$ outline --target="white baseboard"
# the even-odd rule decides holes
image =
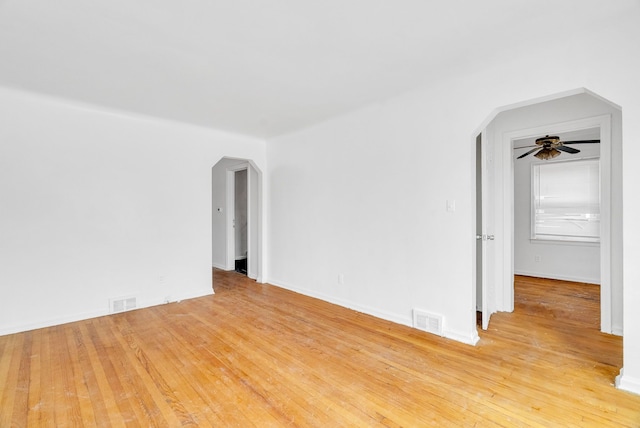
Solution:
[[[535,277],[541,278],[561,280],[575,282],[579,282],[600,285],[600,278],[592,278],[573,276],[550,274],[542,272],[525,271],[521,270],[517,270],[513,272],[516,275]]]
[[[106,309],[95,311],[85,312],[67,316],[38,321],[31,323],[21,324],[0,328],[0,336],[5,335],[24,332],[42,328],[50,327],[69,323],[104,316],[109,314],[108,310]]]
[[[615,382],[616,388],[640,395],[640,378],[632,378],[624,374],[624,368],[622,368],[619,375],[616,378]]]
[[[183,300],[187,300],[206,296],[215,294],[214,290],[209,288],[200,291],[179,295],[172,295],[171,299],[168,303],[165,299],[158,300],[156,299],[147,301],[143,301],[141,306],[138,309],[161,305],[162,304],[179,302]]]
[[[469,345],[475,346],[479,342],[480,338],[475,329],[472,334],[468,334],[451,330],[446,330],[446,328],[443,332],[443,336],[450,339]]]
[[[228,271],[227,267],[228,266],[217,263],[213,263],[212,266],[214,268],[226,271]]]
[[[413,319],[409,316],[405,317],[367,306],[330,296],[300,287],[294,286],[283,281],[276,279],[270,278],[268,283],[272,285],[315,298],[343,307],[373,316],[381,319],[410,327],[413,327]],[[461,342],[465,344],[474,345],[480,340],[476,330],[470,335],[452,330],[443,329],[443,337]]]
[[[110,315],[109,310],[107,308],[99,310],[86,312],[55,318],[43,320],[31,323],[21,324],[0,328],[0,336],[23,332],[75,322]],[[213,289],[206,289],[201,291],[172,297],[171,302],[177,302],[188,299],[201,297],[214,294]],[[139,302],[140,306],[133,310],[136,310],[160,305],[168,303],[163,298]]]
[[[311,297],[315,298],[350,309],[380,318],[389,321],[408,326],[412,326],[412,318],[408,316],[404,317],[372,308],[349,301],[333,297],[322,293],[318,293],[314,291],[300,287],[294,286],[283,281],[271,278],[270,278],[268,282],[270,284]]]

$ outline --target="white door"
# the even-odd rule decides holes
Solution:
[[[475,191],[476,193],[476,221],[475,225],[476,241],[476,312],[483,312],[483,305],[483,268],[483,226],[482,203],[482,138],[481,134],[476,137],[475,181],[476,185]]]
[[[495,239],[492,228],[492,223],[493,179],[492,169],[493,165],[493,160],[485,133],[481,133],[476,140],[476,250],[476,283],[477,309],[481,310],[482,316],[482,328],[486,330],[494,307],[492,303],[494,298],[493,287],[495,268],[494,259],[495,255],[493,243]]]

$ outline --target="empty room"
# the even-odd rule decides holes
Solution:
[[[636,0],[338,1],[157,1],[0,0],[0,427],[79,426],[627,426],[640,427],[640,195],[640,85],[640,3]]]

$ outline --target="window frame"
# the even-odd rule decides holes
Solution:
[[[530,239],[532,243],[553,243],[576,244],[599,245],[602,238],[601,224],[602,218],[602,194],[601,190],[602,174],[602,166],[600,156],[592,156],[583,158],[538,162],[531,163],[530,180],[531,187],[530,208]],[[537,213],[538,204],[537,203],[538,197],[536,185],[536,168],[546,165],[553,164],[584,162],[597,161],[598,171],[598,220],[599,225],[597,237],[590,237],[570,235],[552,235],[536,233]]]

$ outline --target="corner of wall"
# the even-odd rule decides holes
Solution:
[[[477,335],[477,330],[474,330],[469,334],[463,332],[450,330],[446,330],[442,333],[444,337],[450,339],[469,345],[475,346],[479,342],[480,338],[478,334]]]
[[[619,375],[615,378],[615,384],[616,388],[629,392],[640,395],[640,379],[634,378],[629,377],[624,375],[624,368],[622,368]]]

